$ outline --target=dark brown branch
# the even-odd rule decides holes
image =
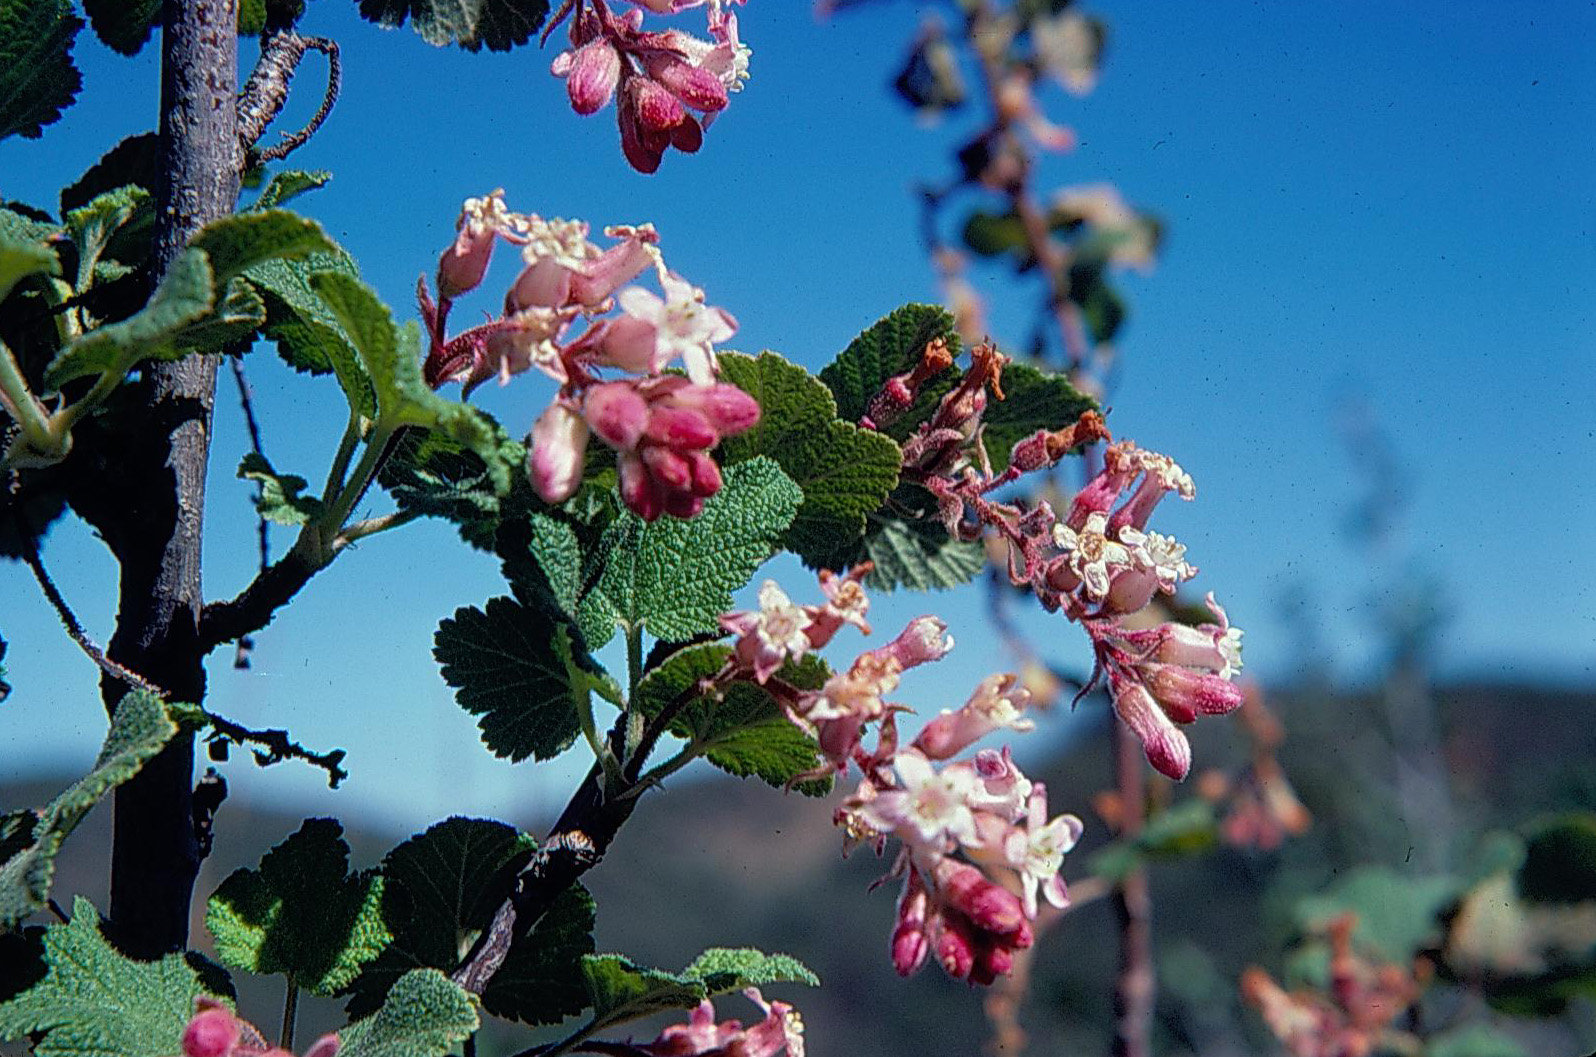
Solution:
[[[324,753],[315,753],[290,740],[286,730],[278,729],[254,730],[207,711],[206,716],[216,735],[225,740],[240,745],[252,744],[264,747],[252,751],[257,763],[264,768],[290,759],[299,759],[328,772],[330,788],[336,788],[348,775],[340,766],[347,754],[343,749],[337,749]]]
[[[257,161],[280,160],[309,140],[329,115],[341,88],[341,66],[338,45],[330,39],[318,37],[302,37],[290,29],[266,35],[263,40],[261,54],[237,101],[239,143]],[[255,146],[286,104],[292,78],[307,49],[323,52],[328,58],[328,84],[321,106],[303,128],[285,136],[280,144],[258,151]]]
[[[207,654],[221,644],[239,639],[267,626],[280,608],[287,604],[320,568],[305,559],[296,550],[290,552],[261,573],[246,589],[232,600],[205,604],[199,626],[199,641],[202,652]]]

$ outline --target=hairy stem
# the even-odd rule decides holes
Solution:
[[[285,999],[279,1041],[280,1048],[291,1053],[294,1047],[299,988],[291,973],[287,978]]]

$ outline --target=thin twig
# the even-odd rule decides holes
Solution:
[[[279,160],[307,142],[329,115],[341,88],[341,67],[338,45],[328,38],[302,37],[290,29],[265,36],[259,60],[239,95],[237,106],[240,142],[256,162]],[[303,128],[293,134],[285,134],[282,143],[257,151],[255,145],[286,104],[291,80],[306,50],[318,50],[328,58],[328,84],[321,106]]]
[[[329,777],[329,787],[336,788],[348,775],[340,764],[347,754],[345,750],[337,749],[324,753],[313,752],[290,740],[287,730],[277,729],[254,730],[207,711],[206,716],[216,736],[236,744],[252,744],[264,747],[252,751],[256,761],[262,768],[290,759],[299,759],[326,771]]]
[[[253,453],[264,461],[265,457],[261,431],[253,405],[252,391],[245,374],[241,356],[230,356],[229,360],[250,440]],[[259,572],[264,575],[270,564],[269,522],[259,508],[264,492],[264,481],[257,481],[255,491],[257,510],[257,530],[259,554]],[[247,669],[250,665],[250,654],[253,648],[253,640],[247,635],[238,637],[233,665],[234,669]]]

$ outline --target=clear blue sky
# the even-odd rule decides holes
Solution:
[[[1372,611],[1408,565],[1439,580],[1451,615],[1435,657],[1442,673],[1596,682],[1596,593],[1589,558],[1596,544],[1596,190],[1596,8],[1559,3],[1154,4],[1104,1],[1112,42],[1100,89],[1084,100],[1049,97],[1050,112],[1079,131],[1081,147],[1044,168],[1043,186],[1108,180],[1169,224],[1165,256],[1154,276],[1126,281],[1133,305],[1112,423],[1117,433],[1175,455],[1198,480],[1198,502],[1161,513],[1248,636],[1248,664],[1265,677],[1289,677],[1301,661],[1282,598],[1307,591],[1338,672],[1357,678],[1378,654]],[[449,237],[461,198],[503,186],[514,208],[605,223],[655,221],[670,262],[742,321],[734,348],[774,348],[817,370],[863,326],[901,302],[936,296],[915,232],[914,183],[946,175],[949,149],[978,114],[920,129],[885,89],[918,22],[914,4],[882,3],[819,25],[799,0],[753,0],[742,10],[743,38],[754,47],[753,78],[694,158],[673,154],[651,179],[623,166],[611,114],[578,119],[538,51],[468,56],[357,22],[351,2],[314,3],[306,26],[344,43],[345,91],[326,128],[291,162],[335,170],[335,182],[300,205],[340,239],[399,313]],[[253,671],[234,674],[218,654],[210,706],[250,724],[287,726],[310,746],[347,746],[355,778],[335,797],[318,794],[314,772],[231,766],[235,787],[333,812],[368,810],[414,825],[453,811],[500,813],[531,824],[542,797],[563,796],[575,768],[509,767],[477,749],[472,719],[453,705],[428,653],[437,619],[497,592],[494,568],[434,523],[378,538],[341,558],[262,636]],[[91,670],[60,633],[22,566],[0,565],[0,618],[16,693],[0,710],[0,776],[89,760],[104,724]],[[41,141],[0,142],[0,194],[44,204],[118,138],[155,125],[155,54],[116,58],[85,33],[76,51],[86,79],[82,102]],[[269,453],[279,468],[319,480],[340,427],[334,387],[297,379],[263,349],[250,359]],[[211,596],[232,595],[247,581],[255,555],[248,493],[231,475],[245,441],[227,389],[220,403],[205,574]],[[1389,437],[1408,481],[1399,533],[1373,557],[1346,529],[1368,489],[1368,460],[1350,456],[1336,424],[1347,401],[1363,401]],[[950,670],[906,686],[922,713],[958,703],[930,696],[949,679],[971,685],[995,653],[974,587],[950,596],[897,598],[878,607],[883,631],[931,607],[948,617],[961,644]],[[62,525],[46,553],[67,594],[101,642],[111,629],[113,565],[82,527]],[[1017,342],[1028,332],[1028,305],[1004,273],[978,276],[995,301],[995,336]],[[526,428],[548,394],[527,378],[485,399],[513,429]],[[1084,640],[1056,624],[1035,625],[1062,662],[1084,666]],[[294,112],[309,111],[320,66],[308,58]],[[795,566],[776,565],[796,595],[808,589]]]

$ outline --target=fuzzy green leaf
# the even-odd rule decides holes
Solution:
[[[82,85],[81,76],[71,57],[71,49],[83,24],[66,0],[0,0],[0,140],[17,133],[26,138],[40,138],[44,126],[59,120],[62,110],[73,102]]]
[[[155,25],[160,22],[161,0],[83,0],[84,10],[96,35],[112,50],[126,56],[137,54],[148,40]]]
[[[99,931],[99,914],[88,899],[75,900],[71,922],[46,929],[43,942],[48,971],[43,980],[0,1006],[0,1040],[16,1040],[35,1033],[43,1036],[31,1049],[37,1057],[169,1057],[180,1050],[183,1032],[193,1011],[194,999],[205,992],[199,979],[182,955],[169,955],[157,962],[136,962],[115,951]]]
[[[530,935],[518,938],[482,995],[484,1009],[495,1015],[532,1024],[554,1024],[587,1008],[587,997],[579,968],[582,957],[594,952],[593,930],[596,916],[595,903],[586,888],[577,883],[558,898]]]
[[[396,982],[381,1007],[371,1016],[352,1025],[341,1033],[339,1053],[345,1057],[441,1057],[479,1028],[480,1019],[475,1002],[469,994],[436,969],[417,969],[406,974]]]
[[[150,209],[151,192],[136,185],[126,185],[98,195],[88,203],[66,213],[64,218],[67,234],[77,248],[79,260],[78,271],[74,286],[80,293],[94,282],[94,268],[114,233],[130,221],[137,211]]]
[[[242,459],[237,474],[238,478],[255,481],[262,491],[256,500],[256,508],[261,517],[275,523],[290,526],[303,525],[321,516],[325,506],[319,498],[301,494],[309,483],[302,477],[290,474],[278,474],[264,457],[255,453],[248,453]]]
[[[925,590],[952,588],[970,581],[985,567],[985,552],[979,543],[953,540],[936,516],[934,500],[919,486],[904,483],[894,492],[887,507],[869,517],[865,537],[826,557],[825,567],[841,569],[868,559],[876,566],[865,582],[874,589],[886,591],[902,588]]]
[[[96,803],[117,786],[131,778],[179,732],[173,714],[190,706],[167,706],[152,694],[137,690],[124,696],[114,711],[103,747],[91,771],[43,807],[31,829],[28,845],[15,851],[0,866],[0,928],[12,927],[46,903],[54,875],[55,857],[63,841]],[[12,825],[12,840],[0,840],[0,845],[18,846],[17,826]]]
[[[347,1012],[358,1017],[376,1009],[395,982],[413,969],[426,968],[451,972],[488,924],[535,845],[533,839],[498,821],[453,817],[396,846],[383,860],[382,916],[394,940],[375,961],[367,964],[353,985]]]
[[[389,27],[400,27],[408,20],[427,43],[441,47],[455,42],[471,52],[485,46],[494,51],[503,51],[528,42],[542,25],[549,12],[549,0],[360,0],[359,9],[364,18]]]
[[[439,396],[421,379],[420,330],[413,322],[395,330],[388,308],[361,281],[336,272],[322,272],[310,276],[309,287],[325,302],[352,343],[371,382],[376,401],[378,430],[412,426],[435,430],[487,461],[503,458],[498,435],[493,424],[467,404]]]
[[[86,205],[100,194],[133,184],[153,193],[158,177],[160,141],[157,132],[146,132],[125,138],[103,156],[72,184],[60,192],[60,208],[62,215]]]
[[[265,188],[250,207],[251,211],[274,209],[294,198],[324,186],[332,179],[332,172],[325,170],[286,170],[272,175]]]
[[[497,436],[497,457],[490,461],[435,432],[408,431],[400,437],[379,475],[379,482],[391,492],[400,509],[425,516],[440,517],[455,524],[464,540],[479,549],[492,549],[500,522],[527,509],[534,500],[524,472],[518,472],[525,464],[526,448],[485,415]]]
[[[454,688],[457,702],[469,712],[478,715],[484,743],[497,755],[519,761],[530,756],[540,760],[556,757],[573,743],[580,729],[566,666],[557,655],[553,641],[555,629],[565,624],[563,616],[504,596],[488,601],[486,611],[464,606],[439,624],[433,651],[446,682]]]
[[[732,465],[761,454],[772,458],[803,491],[803,501],[781,544],[814,566],[866,531],[866,516],[876,511],[897,483],[902,457],[899,447],[885,435],[839,420],[831,392],[808,372],[769,351],[756,358],[725,352],[719,358],[723,378],[752,395],[762,407],[759,424],[741,435],[725,438],[720,448],[723,464]]]
[[[173,345],[183,349],[204,352],[230,350],[240,352],[247,351],[250,340],[267,319],[265,305],[258,292],[246,280],[235,278],[229,282],[212,311],[197,321],[181,328],[172,338]]]
[[[756,683],[736,682],[717,700],[700,696],[678,712],[669,729],[672,734],[689,742],[712,764],[739,777],[756,776],[776,788],[784,788],[797,776],[817,769],[820,763],[816,741],[789,721],[774,698]],[[723,643],[703,643],[681,649],[644,675],[637,691],[637,705],[645,715],[655,715],[700,680],[716,674],[732,650]],[[779,674],[783,680],[804,689],[817,689],[830,674],[823,662],[811,656],[796,664],[787,664]],[[830,779],[803,782],[794,787],[805,795],[824,796],[831,790]]]
[[[353,980],[362,965],[377,957],[392,939],[382,917],[383,878],[374,872],[348,873],[348,849],[339,823],[331,819],[307,819],[300,829],[264,856],[258,870],[239,869],[223,881],[208,902],[206,924],[215,939],[217,957],[228,967],[264,974],[284,973],[299,986],[315,994],[331,995]]]
[[[205,226],[191,241],[191,245],[206,250],[218,287],[268,260],[303,260],[316,253],[326,253],[337,249],[317,222],[285,210],[268,209],[227,215]]]
[[[45,240],[51,232],[50,226],[28,222],[11,211],[0,210],[0,302],[5,299],[17,282],[33,274],[59,275],[60,263],[55,252]]]
[[[1350,873],[1328,893],[1298,901],[1294,914],[1305,930],[1316,931],[1335,916],[1350,911],[1358,915],[1354,939],[1388,961],[1404,964],[1439,935],[1438,914],[1459,895],[1459,884],[1449,876],[1419,876],[1382,866],[1362,866]]]
[[[766,954],[754,948],[711,948],[706,950],[683,971],[683,976],[704,981],[711,996],[748,987],[764,987],[772,984],[796,982],[815,987],[820,986],[820,979],[797,959],[785,954]]]
[[[767,457],[756,457],[726,470],[723,489],[706,503],[699,516],[686,520],[665,517],[650,524],[627,512],[611,529],[601,547],[609,556],[598,586],[582,604],[599,604],[623,625],[644,627],[657,638],[677,642],[717,628],[717,617],[731,608],[731,593],[745,585],[757,567],[770,557],[803,501],[803,492]],[[591,648],[598,648],[614,629],[609,627],[601,640],[588,639]]]
[[[914,368],[928,343],[940,337],[951,354],[957,355],[961,347],[954,318],[944,308],[935,305],[910,304],[897,309],[858,335],[818,376],[836,397],[838,418],[855,423],[866,414],[869,403],[889,378]],[[957,373],[949,368],[924,386],[914,406],[885,432],[900,440],[929,415],[940,395],[949,389]]]
[[[313,374],[334,373],[353,412],[366,418],[375,417],[376,406],[369,380],[352,343],[335,314],[310,287],[310,276],[327,271],[357,279],[359,273],[352,259],[341,248],[293,261],[269,260],[247,270],[246,277],[261,293],[268,309],[263,335],[274,343],[283,359],[297,370]]]
[[[588,955],[582,959],[582,971],[593,1012],[592,1026],[598,1031],[662,1012],[694,1008],[708,996],[703,982],[660,970],[645,968],[618,954]]]
[[[178,359],[187,352],[175,344],[176,335],[185,327],[204,317],[212,307],[214,295],[212,272],[203,251],[191,248],[182,252],[173,262],[147,305],[133,317],[92,330],[66,345],[50,364],[45,376],[46,385],[55,390],[75,379],[108,372],[124,373],[143,359]]]

